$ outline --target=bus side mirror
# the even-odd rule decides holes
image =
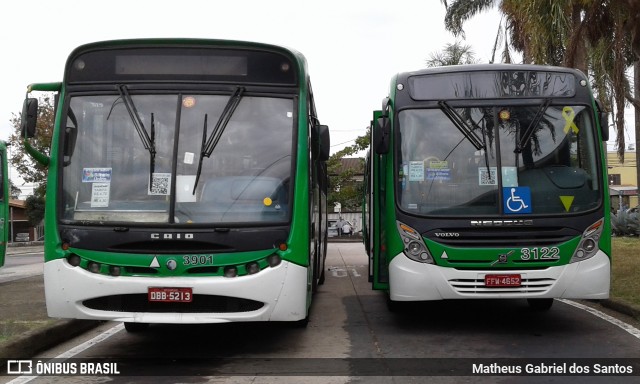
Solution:
[[[603,141],[609,141],[609,133],[608,114],[605,110],[604,106],[600,100],[596,99],[595,101],[596,103],[598,115],[599,120],[601,129],[601,134]]]
[[[377,119],[373,127],[373,146],[377,154],[386,154],[389,152],[390,140],[390,122],[388,116],[382,116]]]
[[[26,98],[24,102],[22,111],[21,116],[21,133],[22,137],[33,138],[36,134],[36,128],[38,108],[38,100],[35,98]]]
[[[327,125],[318,125],[319,145],[319,152],[318,156],[320,161],[326,161],[329,159],[330,149],[330,134],[329,129]]]

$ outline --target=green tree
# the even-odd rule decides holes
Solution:
[[[456,41],[454,44],[447,43],[442,51],[434,52],[430,54],[430,58],[426,62],[427,67],[435,67],[451,65],[471,64],[476,63],[474,53],[470,45],[464,45],[460,42]]]
[[[10,198],[14,199],[18,199],[20,195],[22,192],[22,190],[15,185],[12,180],[9,180],[10,186],[10,190],[9,192]]]
[[[16,169],[25,182],[34,184],[34,194],[31,199],[27,199],[26,213],[31,223],[36,224],[40,222],[44,216],[44,198],[46,190],[47,168],[34,160],[25,151],[20,129],[21,121],[20,113],[13,113],[10,122],[14,129],[14,133],[10,135],[9,140],[12,146],[12,157],[10,160],[11,165]],[[32,146],[44,154],[49,155],[50,151],[54,117],[54,108],[53,101],[49,94],[44,94],[39,100],[37,131],[37,136],[29,140]]]
[[[369,149],[369,130],[366,135],[355,138],[354,144],[332,154],[327,162],[327,166],[329,178],[328,206],[333,207],[336,203],[340,203],[343,209],[348,210],[356,209],[361,206],[363,195],[363,183],[353,181],[354,169],[343,169],[341,159],[347,157],[352,156],[357,153]],[[364,167],[364,159],[361,159],[362,164]]]
[[[637,0],[618,1],[614,0],[573,0],[559,1],[535,0],[441,0],[447,9],[444,26],[455,35],[464,34],[462,27],[465,21],[481,12],[497,7],[504,16],[505,28],[509,30],[510,46],[522,54],[524,62],[575,67],[590,75],[598,97],[613,115],[616,132],[616,143],[618,147],[618,154],[622,161],[625,149],[624,124],[624,109],[627,102],[633,102],[637,109],[640,104],[631,94],[631,87],[625,71],[635,59],[631,49],[630,29],[634,31],[637,27],[628,27],[636,15],[630,12],[630,6],[637,6]]]

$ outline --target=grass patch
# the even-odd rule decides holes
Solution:
[[[640,308],[640,238],[636,237],[612,237],[612,252],[613,256],[612,267],[611,292],[610,294],[612,298],[619,299]]]
[[[6,320],[4,321],[0,321],[0,342],[10,339],[12,336],[23,333],[32,329],[39,328],[44,326],[52,322],[52,320],[42,320],[26,321]]]

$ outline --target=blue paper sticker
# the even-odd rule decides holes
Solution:
[[[107,183],[111,182],[112,168],[83,168],[82,178],[82,182],[94,182]]]

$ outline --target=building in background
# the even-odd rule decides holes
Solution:
[[[354,233],[359,233],[362,229],[362,218],[361,193],[357,193],[358,207],[351,205],[339,201],[334,205],[332,213],[330,206],[328,215],[330,236],[335,232],[339,233],[338,229],[333,229],[341,218],[349,223],[352,228]],[[342,158],[340,162],[340,168],[330,173],[329,177],[335,176],[350,171],[351,175],[349,182],[356,186],[363,183],[364,177],[364,168],[363,164],[364,160],[361,158]]]
[[[10,199],[9,205],[10,209],[9,218],[10,222],[9,235],[9,242],[27,242],[31,241],[42,240],[44,232],[44,228],[42,224],[34,227],[29,222],[26,213],[26,201],[24,200]]]
[[[631,149],[625,152],[624,159],[624,164],[619,161],[617,152],[611,150],[607,154],[608,181],[611,200],[612,210],[616,212],[621,209],[635,208],[639,205],[638,195],[636,154],[635,150]]]

